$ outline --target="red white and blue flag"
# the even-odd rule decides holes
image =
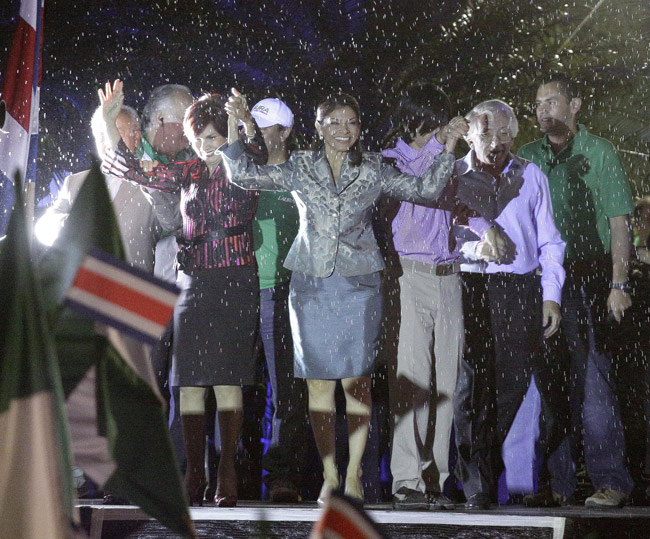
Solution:
[[[154,277],[145,271],[135,268],[100,250],[94,248],[85,258],[77,273],[73,282],[66,295],[66,303],[73,309],[103,324],[113,327],[139,340],[154,345],[159,341],[172,314],[179,292],[174,285]]]
[[[319,520],[314,525],[310,534],[310,539],[387,539],[382,531],[364,510],[362,504],[340,492],[333,491],[327,498]]]
[[[4,234],[13,203],[13,182],[17,171],[26,182],[35,181],[38,144],[39,99],[42,69],[41,63],[43,10],[44,0],[22,0],[18,22],[3,75],[0,93],[0,235]]]

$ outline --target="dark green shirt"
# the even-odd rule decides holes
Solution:
[[[524,146],[519,150],[518,155],[538,165],[548,178],[555,223],[566,243],[566,259],[594,259],[610,252],[611,236],[609,218],[630,214],[633,209],[633,199],[628,179],[614,146],[608,141],[589,133],[582,123],[577,133],[557,155],[553,153],[547,136]]]
[[[299,215],[292,195],[288,192],[272,191],[260,191],[257,210],[253,225],[253,232],[255,255],[257,261],[259,273],[260,289],[270,288],[289,281],[292,272],[283,266],[287,254],[296,236],[298,229]]]

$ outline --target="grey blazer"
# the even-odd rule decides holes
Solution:
[[[113,201],[113,205],[127,253],[129,261],[132,265],[153,273],[155,246],[160,237],[161,229],[153,213],[151,204],[146,199],[140,188],[127,182],[122,182]],[[66,177],[61,190],[53,205],[47,210],[45,215],[51,219],[55,216],[60,217],[61,225],[68,215],[81,187],[87,176],[89,171],[83,171]]]
[[[319,277],[329,277],[335,270],[342,276],[362,275],[384,269],[384,263],[372,229],[372,212],[375,202],[383,195],[418,203],[435,201],[451,176],[454,168],[454,155],[445,153],[440,155],[422,178],[405,174],[383,162],[380,154],[364,153],[360,167],[350,167],[347,157],[342,167],[338,184],[334,183],[332,172],[323,150],[293,152],[289,161],[279,165],[256,166],[243,152],[244,146],[238,141],[220,148],[232,182],[246,189],[277,190],[290,191],[296,201],[300,218],[299,230],[284,264],[288,269]]]

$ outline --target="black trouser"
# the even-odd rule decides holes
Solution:
[[[532,275],[502,274],[495,275],[463,274],[466,345],[455,396],[455,428],[458,451],[458,474],[467,497],[479,492],[493,493],[496,478],[503,468],[500,450],[528,388],[534,373],[542,395],[543,413],[553,415],[548,404],[549,377],[543,359],[542,296],[539,276]],[[550,437],[543,435],[544,442]]]

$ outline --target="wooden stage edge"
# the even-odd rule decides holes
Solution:
[[[490,537],[542,537],[551,539],[567,539],[586,536],[594,531],[603,530],[595,537],[628,537],[632,539],[650,538],[650,507],[630,507],[614,510],[588,509],[578,506],[554,509],[531,509],[513,505],[497,506],[487,511],[393,511],[389,504],[367,504],[365,508],[369,516],[383,528],[389,537],[485,537],[488,530],[495,531]],[[209,506],[191,508],[191,515],[200,537],[236,537],[245,536],[245,527],[249,532],[264,527],[264,537],[307,537],[313,523],[320,518],[321,510],[316,504],[307,502],[293,505],[282,505],[263,502],[240,502],[239,507],[226,509]],[[136,506],[102,505],[98,503],[82,503],[77,505],[81,512],[82,520],[92,539],[111,539],[115,537],[149,538],[174,537]],[[221,533],[208,531],[220,529]]]

